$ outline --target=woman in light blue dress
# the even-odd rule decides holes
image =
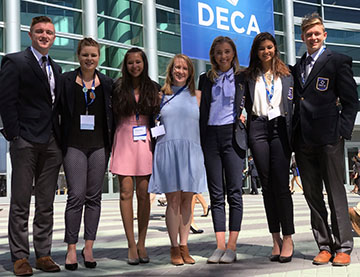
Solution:
[[[191,204],[194,193],[200,193],[206,191],[207,187],[203,153],[200,145],[199,116],[200,91],[195,91],[194,72],[194,68],[190,59],[186,55],[178,54],[170,61],[167,70],[167,75],[164,87],[162,89],[161,101],[160,122],[164,127],[165,133],[157,138],[157,141],[154,154],[153,169],[153,173],[150,179],[149,188],[149,193],[165,193],[167,200],[166,219],[166,223],[171,243],[171,261],[173,265],[192,264],[196,263],[189,254],[187,244],[192,215],[191,210]]]

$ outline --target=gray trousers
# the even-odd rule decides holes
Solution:
[[[28,258],[30,253],[29,248],[28,229],[29,209],[34,183],[35,205],[35,216],[33,222],[33,241],[36,257],[37,258],[50,255],[51,250],[53,226],[53,203],[57,186],[58,173],[62,162],[62,153],[52,135],[48,143],[42,144],[29,142],[21,138],[10,143],[10,152],[12,168],[11,189],[11,197],[8,230],[9,243],[11,254],[11,258],[13,262],[23,258]]]
[[[108,162],[109,157],[109,153],[105,148],[93,149],[81,149],[69,147],[64,158],[64,168],[68,190],[68,195],[65,216],[65,237],[64,241],[69,244],[74,244],[78,242],[78,236],[82,217],[83,207],[85,204],[84,221],[84,240],[95,240],[100,216],[101,206],[101,199],[104,177]]]
[[[352,230],[348,212],[348,205],[344,183],[344,140],[340,139],[336,144],[313,147],[298,143],[295,148],[296,159],[300,173],[301,179],[303,186],[305,198],[311,210],[311,224],[314,236],[320,251],[325,250],[334,253],[344,252],[350,254],[353,248],[353,241]],[[328,215],[323,194],[323,182],[327,191],[329,207],[331,212],[331,230],[328,222]]]

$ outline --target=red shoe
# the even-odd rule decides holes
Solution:
[[[333,261],[332,265],[335,266],[346,266],[350,264],[351,260],[350,255],[342,252],[338,252],[340,253],[337,253]]]
[[[332,254],[329,252],[325,250],[321,251],[320,252],[313,260],[313,264],[318,265],[323,265],[328,263],[332,257]]]

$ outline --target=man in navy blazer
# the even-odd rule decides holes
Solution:
[[[51,19],[45,16],[40,16],[32,19],[29,35],[32,42],[32,46],[23,51],[7,55],[2,59],[0,75],[1,88],[0,93],[0,114],[2,118],[4,128],[0,131],[10,143],[10,154],[12,166],[11,197],[8,230],[9,243],[15,275],[32,275],[32,269],[28,261],[29,254],[28,223],[31,195],[35,194],[35,215],[33,223],[33,241],[36,258],[36,268],[49,272],[60,271],[60,267],[51,259],[50,255],[52,239],[53,219],[53,202],[57,185],[57,180],[62,158],[59,142],[58,104],[60,97],[59,87],[61,68],[47,55],[55,39],[55,30]]]
[[[334,52],[324,47],[323,43],[327,36],[321,17],[317,13],[304,18],[301,26],[302,32],[301,36],[308,50],[293,68],[295,94],[294,127],[294,147],[298,166],[304,189],[304,194],[311,211],[311,223],[314,237],[320,250],[319,254],[314,258],[313,263],[317,265],[326,264],[332,260],[332,264],[336,266],[342,266],[350,264],[350,254],[353,248],[353,240],[351,226],[348,213],[348,205],[344,183],[344,139],[351,139],[351,137],[358,106],[357,87],[353,78],[352,61],[350,57]],[[329,206],[331,213],[331,230],[328,223],[328,216],[323,194],[323,183],[327,192]]]

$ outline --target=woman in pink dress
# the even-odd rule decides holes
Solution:
[[[113,100],[113,108],[117,124],[111,158],[110,169],[112,173],[118,175],[120,187],[120,208],[124,227],[128,243],[128,264],[135,265],[142,263],[148,263],[149,259],[145,247],[145,240],[148,224],[150,212],[150,200],[148,190],[148,184],[149,178],[152,172],[152,144],[149,129],[154,126],[154,114],[158,112],[159,108],[159,100],[158,93],[160,88],[159,85],[151,80],[148,75],[148,62],[145,54],[140,48],[131,48],[125,55],[122,67],[122,78],[118,79],[115,84]],[[138,228],[138,243],[135,242],[133,223],[133,204],[134,185],[136,188],[136,193],[138,204],[137,210]]]

